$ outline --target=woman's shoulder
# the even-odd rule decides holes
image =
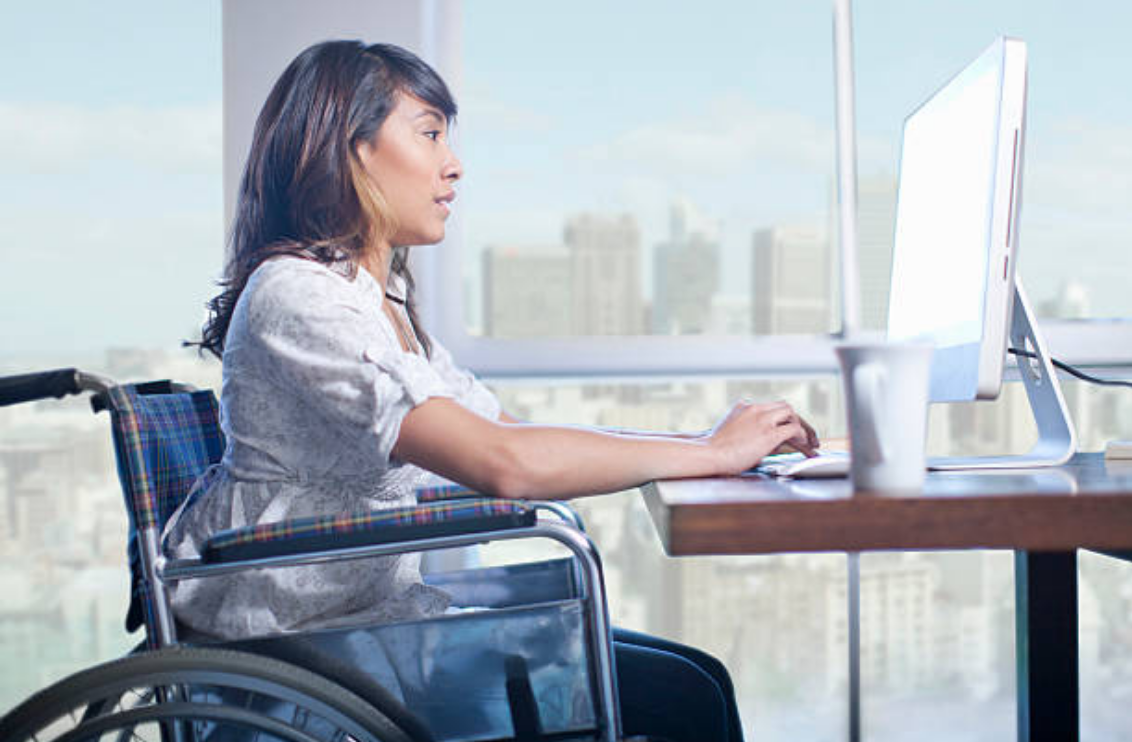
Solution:
[[[266,260],[255,269],[249,278],[245,293],[249,294],[249,302],[296,303],[309,306],[312,301],[321,298],[348,299],[355,296],[363,300],[370,290],[360,279],[360,270],[353,275],[342,265],[330,265],[297,256],[284,255]]]
[[[311,259],[293,255],[280,255],[265,260],[254,270],[249,278],[249,284],[277,286],[295,282],[335,283],[348,284],[353,282],[346,271]]]

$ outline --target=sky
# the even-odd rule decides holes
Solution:
[[[0,287],[4,308],[0,321],[0,355],[8,358],[32,355],[82,353],[112,347],[176,347],[199,323],[223,254],[221,159],[221,97],[220,10],[218,2],[72,2],[4,2],[0,37],[0,191]]]
[[[470,0],[464,4],[464,69],[457,137],[466,172],[459,202],[467,249],[498,242],[548,244],[560,242],[564,217],[581,210],[630,211],[640,220],[646,249],[665,237],[671,200],[686,198],[718,232],[725,251],[725,291],[746,291],[751,232],[760,227],[827,220],[833,174],[832,16],[828,2],[537,2]],[[198,328],[223,259],[220,4],[218,0],[5,3],[0,39],[0,211],[1,357],[124,346],[174,347]],[[876,2],[855,3],[861,176],[894,173],[902,118],[1002,32],[1025,38],[1030,46],[1030,117],[1021,269],[1033,298],[1053,296],[1068,277],[1086,284],[1095,315],[1132,314],[1124,286],[1132,267],[1132,97],[1126,93],[1132,55],[1120,34],[1132,24],[1132,9],[1120,2]]]

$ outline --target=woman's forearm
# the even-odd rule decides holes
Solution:
[[[611,431],[578,427],[549,426],[520,423],[504,427],[503,436],[510,481],[505,481],[505,494],[521,497],[558,499],[580,495],[620,491],[651,480],[711,475],[720,472],[721,459],[706,439],[655,434],[634,434],[627,431]]]
[[[694,439],[706,437],[712,431],[708,430],[698,431],[658,431],[605,426],[588,426],[587,429],[599,431],[622,436],[660,438]],[[500,413],[499,421],[505,423],[522,423],[527,422],[516,418],[504,411]],[[573,427],[584,427],[582,426],[569,426]]]
[[[474,488],[500,496],[539,499],[556,499],[618,491],[652,480],[738,473],[755,464],[764,456],[786,443],[806,452],[817,446],[816,436],[785,402],[760,405],[739,402],[708,435],[687,437],[617,433],[587,428],[504,422],[482,418],[449,399],[435,397],[417,406],[404,417],[392,456]]]
[[[404,419],[394,456],[481,490],[502,496],[536,499],[558,499],[623,490],[654,479],[709,475],[720,470],[717,452],[704,438],[680,438],[661,435],[639,435],[574,426],[540,425],[520,422],[487,421],[445,399],[433,399],[419,406]]]

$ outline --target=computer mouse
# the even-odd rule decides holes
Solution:
[[[772,461],[765,461],[758,469],[778,477],[787,477],[799,479],[808,478],[835,478],[848,476],[850,469],[850,460],[848,454],[843,452],[824,452],[817,456],[808,458],[792,455]]]

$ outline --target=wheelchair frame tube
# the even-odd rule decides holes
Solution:
[[[138,531],[139,547],[143,553],[142,564],[143,578],[153,593],[152,603],[154,612],[153,620],[156,633],[155,640],[158,648],[175,645],[177,641],[175,624],[172,616],[166,584],[158,567],[160,550],[159,546],[160,536],[155,527],[151,526]]]
[[[585,532],[584,522],[579,514],[569,506],[559,501],[548,500],[544,501],[530,501],[529,504],[537,510],[542,510],[552,513],[565,522],[571,525],[579,531]]]
[[[583,566],[581,573],[584,583],[591,651],[596,665],[598,693],[605,728],[601,730],[601,739],[607,742],[617,742],[621,734],[620,710],[617,701],[616,677],[612,649],[612,637],[600,564],[595,547],[586,535],[572,527],[555,523],[540,523],[531,527],[395,542],[261,558],[228,563],[206,564],[198,560],[161,560],[154,573],[154,588],[165,597],[165,583],[236,573],[249,569],[305,565],[473,545],[487,542],[539,537],[557,541],[573,552]],[[175,636],[172,620],[166,609],[165,614],[170,636]],[[155,600],[155,604],[163,602],[168,606],[167,600]]]

